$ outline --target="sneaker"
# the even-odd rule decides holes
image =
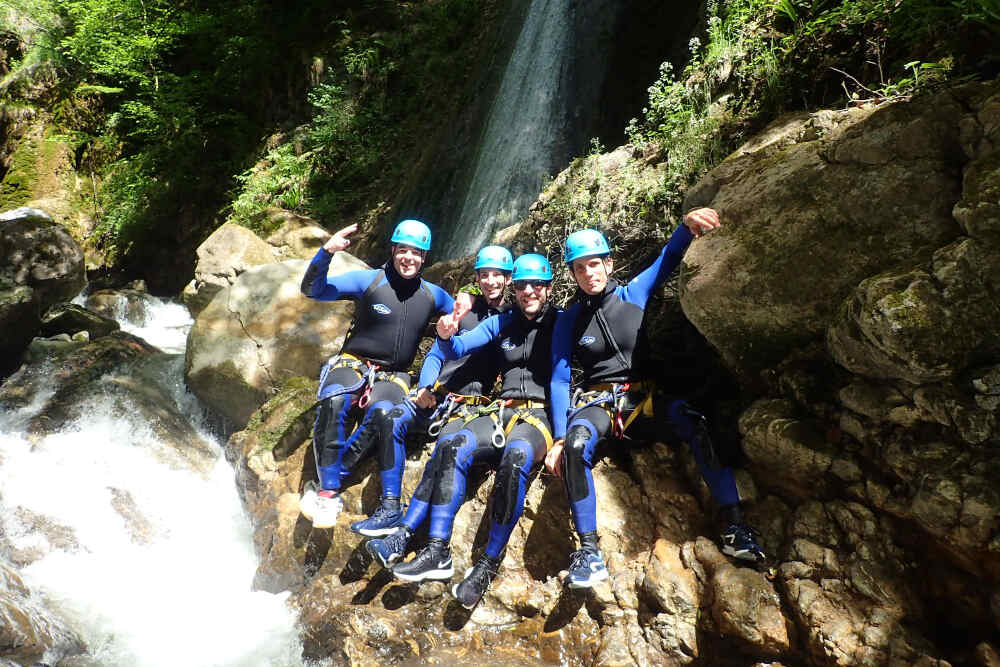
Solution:
[[[498,572],[499,563],[484,554],[473,567],[466,571],[465,578],[459,583],[453,586],[451,590],[452,594],[463,607],[470,610],[477,605],[485,594]]]
[[[763,561],[766,557],[757,540],[759,536],[756,531],[743,523],[730,523],[721,536],[722,546],[722,552],[729,556],[740,559],[755,562]]]
[[[601,554],[587,549],[581,549],[572,553],[565,582],[568,587],[574,589],[583,589],[592,588],[596,583],[609,579],[609,574]]]
[[[432,538],[429,544],[417,554],[415,558],[409,562],[399,563],[392,567],[392,572],[395,577],[401,580],[411,582],[420,582],[427,579],[442,580],[449,579],[454,573],[454,569],[450,549],[443,540]]]
[[[408,528],[401,526],[386,537],[369,540],[366,544],[366,549],[371,556],[379,561],[384,568],[388,568],[403,556],[412,534]]]
[[[314,502],[314,506],[308,508],[312,513],[311,517],[303,511],[303,515],[312,520],[313,528],[318,529],[323,529],[335,527],[339,515],[343,508],[343,501],[339,495],[339,491],[327,490],[321,490],[316,492],[316,498]]]
[[[368,519],[352,523],[350,527],[352,531],[365,536],[372,537],[378,537],[388,535],[394,532],[401,524],[404,514],[402,509],[388,509],[381,505]]]

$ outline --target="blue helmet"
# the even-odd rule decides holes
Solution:
[[[568,236],[565,242],[564,261],[570,265],[575,259],[594,256],[606,256],[610,254],[610,247],[605,237],[600,231],[593,229],[583,229],[572,233]]]
[[[496,269],[501,271],[512,272],[514,264],[510,251],[503,247],[495,245],[490,245],[482,248],[478,253],[475,261],[474,270],[485,269]]]
[[[551,267],[549,262],[545,256],[532,253],[519,256],[513,265],[513,281],[529,280],[552,281],[553,275]]]
[[[414,219],[406,219],[397,224],[390,240],[394,244],[402,244],[409,245],[424,251],[429,251],[431,244],[431,231],[425,223]]]

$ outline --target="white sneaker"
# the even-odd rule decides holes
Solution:
[[[308,482],[305,486],[299,504],[300,513],[311,521],[317,509],[318,488],[315,482]]]
[[[343,508],[343,501],[337,491],[322,490],[317,492],[315,504],[312,519],[313,528],[318,529],[332,528],[336,525],[337,519]]]

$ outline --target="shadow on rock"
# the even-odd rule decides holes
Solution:
[[[339,576],[340,582],[344,585],[356,582],[362,579],[366,574],[373,560],[371,556],[365,548],[365,542],[361,541],[354,549],[347,560]]]
[[[559,600],[547,618],[544,627],[546,633],[560,630],[574,620],[590,595],[590,591],[580,590],[564,589]]]
[[[469,621],[472,615],[474,610],[468,610],[455,600],[451,600],[447,605],[443,617],[443,623],[446,628],[451,631],[461,631]]]
[[[392,582],[393,578],[390,570],[386,569],[382,569],[370,579],[364,589],[358,592],[351,600],[351,604],[364,605],[369,604],[378,594],[383,588]]]

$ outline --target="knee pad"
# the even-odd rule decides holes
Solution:
[[[587,443],[593,437],[591,431],[583,425],[574,425],[568,431],[565,439],[563,454],[563,474],[570,502],[577,502],[587,497],[590,491],[586,472],[590,465],[585,456]]]
[[[364,429],[353,440],[348,450],[344,455],[343,465],[349,469],[353,469],[371,450],[382,438],[384,426],[386,410],[377,407],[371,411],[371,415],[366,424],[363,423],[357,427]]]
[[[439,474],[440,459],[436,456],[432,456],[428,461],[426,465],[421,478],[413,494],[414,499],[429,503],[436,488]]]
[[[517,506],[520,500],[521,477],[528,462],[528,453],[521,447],[509,447],[504,453],[497,472],[493,496],[493,519],[498,524],[505,525],[509,524],[517,510]]]
[[[436,467],[436,476],[433,495],[433,504],[439,505],[449,503],[453,494],[455,473],[457,466],[458,451],[467,443],[466,434],[461,434],[445,442],[440,443],[439,448],[435,453],[433,458],[438,460]]]
[[[341,395],[320,401],[314,428],[314,440],[324,444],[333,443],[339,448],[342,444],[337,439],[337,429],[345,403],[348,397]]]

